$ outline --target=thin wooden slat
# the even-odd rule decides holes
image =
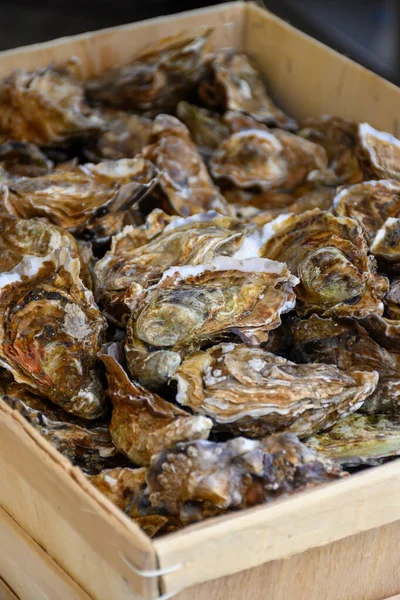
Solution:
[[[62,570],[19,526],[4,510],[0,508],[0,539],[1,543],[0,566],[2,575],[18,596],[19,600],[54,600],[58,598],[65,600],[92,600],[89,596],[68,576]],[[8,587],[8,598],[16,598]],[[0,587],[0,599],[2,590]]]
[[[245,49],[254,56],[264,73],[271,92],[280,105],[296,118],[317,117],[323,114],[331,114],[362,122],[366,121],[375,127],[400,136],[400,115],[399,88],[321,43],[300,32],[279,18],[255,5],[249,4],[247,8],[245,34]]]
[[[4,581],[0,578],[0,600],[20,600],[12,591]]]

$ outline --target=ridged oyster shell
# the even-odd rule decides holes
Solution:
[[[114,67],[91,79],[87,85],[87,93],[90,99],[113,106],[138,111],[160,112],[174,109],[177,102],[182,99],[196,84],[200,79],[203,73],[203,61],[209,46],[209,38],[213,29],[199,28],[195,30],[183,32],[173,36],[166,37],[146,48],[129,63]]]
[[[339,466],[300,443],[294,434],[276,434],[261,440],[251,440],[240,437],[221,443],[206,441],[179,443],[174,449],[163,452],[153,459],[147,475],[148,488],[147,492],[151,507],[163,509],[164,514],[176,517],[185,525],[228,512],[249,507],[271,501],[283,495],[306,489],[344,476]]]
[[[268,95],[263,82],[253,63],[246,54],[231,50],[223,50],[209,56],[206,62],[206,74],[199,85],[198,94],[201,101],[207,106],[218,109],[243,112],[257,120],[272,126],[276,126],[291,129],[297,129],[296,121],[284,114],[282,110],[276,107]]]
[[[234,343],[219,345],[187,357],[179,367],[173,377],[178,383],[177,402],[190,408],[193,412],[203,414],[213,419],[215,423],[235,433],[257,438],[278,431],[290,431],[302,438],[331,426],[339,419],[359,409],[365,400],[374,390],[378,382],[378,373],[355,370],[341,372],[336,366],[320,364],[297,364],[262,349]]]
[[[122,452],[136,465],[147,466],[150,462],[151,457],[163,450],[174,446],[177,442],[198,439],[207,439],[212,425],[212,421],[202,416],[194,416],[188,413],[147,390],[135,382],[131,381],[120,362],[122,352],[117,344],[111,344],[103,348],[99,356],[107,368],[108,390],[109,396],[113,405],[113,410],[110,425],[110,433],[116,448]]]
[[[316,312],[323,316],[363,316],[373,313],[382,314],[384,309],[382,299],[388,290],[389,285],[386,278],[376,273],[374,263],[367,253],[367,245],[361,229],[354,220],[343,217],[336,217],[329,213],[316,209],[299,215],[283,215],[264,226],[260,236],[264,242],[260,254],[271,259],[278,259],[286,262],[290,270],[300,278],[300,283],[295,289],[298,300],[297,311],[302,314]]]
[[[0,145],[0,166],[13,176],[23,176],[32,177],[44,175],[51,171],[54,165],[52,161],[48,159],[46,155],[34,144],[12,140],[8,141]]]
[[[63,141],[71,136],[92,134],[102,129],[103,124],[102,120],[95,112],[90,110],[85,101],[83,87],[79,82],[72,71],[76,66],[76,60],[62,67],[51,66],[33,71],[21,70],[15,71],[0,83],[0,129],[12,139],[22,142],[29,142],[40,145],[57,143]]]
[[[66,247],[42,257],[26,255],[13,269],[0,274],[0,365],[12,372],[16,381],[27,385],[37,393],[51,400],[74,415],[90,419],[100,416],[104,410],[104,395],[100,379],[96,370],[96,353],[99,349],[106,329],[106,323],[94,301],[92,292],[84,286],[79,275],[81,267],[79,259],[72,258]]]
[[[388,458],[400,455],[400,423],[398,419],[393,420],[384,415],[370,415],[352,414],[337,423],[333,428],[326,432],[320,433],[306,440],[305,444],[320,454],[338,462],[345,467],[353,467],[365,464],[373,466],[379,464]]]
[[[378,131],[365,122],[359,125],[358,133],[359,135],[359,149],[358,147],[359,158],[366,176],[371,179],[392,179],[400,181],[400,170],[399,166],[400,156],[400,141],[396,137],[389,133]]]

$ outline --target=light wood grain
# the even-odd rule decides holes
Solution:
[[[0,564],[0,571],[3,577],[15,592],[20,600],[55,600],[59,598],[66,600],[91,600],[89,596],[68,576],[61,569],[11,518],[4,510],[0,509],[0,539],[1,543]],[[9,598],[16,598],[8,588]],[[0,599],[3,592],[0,587]]]
[[[19,600],[6,583],[0,578],[0,600]]]

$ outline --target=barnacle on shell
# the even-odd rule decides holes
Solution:
[[[178,384],[177,402],[195,412],[212,418],[216,424],[233,432],[257,438],[278,431],[289,431],[303,437],[331,426],[339,419],[359,409],[365,400],[374,390],[378,382],[378,373],[355,370],[341,371],[335,366],[324,364],[297,364],[260,348],[231,343],[219,345],[187,357],[178,368],[173,378]]]
[[[135,382],[131,381],[120,362],[121,354],[118,344],[111,344],[103,348],[99,356],[106,366],[109,396],[113,405],[113,410],[110,425],[110,433],[116,448],[122,452],[135,464],[142,466],[148,465],[152,456],[167,448],[174,446],[177,442],[208,437],[212,424],[210,420],[201,416],[194,416],[168,402],[159,396],[150,392]]]

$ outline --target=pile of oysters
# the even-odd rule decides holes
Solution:
[[[32,71],[18,70],[0,82],[0,391],[2,400],[22,416],[151,536],[165,534],[204,519],[262,503],[333,480],[400,455],[400,140],[369,126],[327,116],[296,122],[275,105],[252,58],[232,49],[211,51],[212,30],[200,29],[162,40],[124,64],[84,81],[78,59]]]

